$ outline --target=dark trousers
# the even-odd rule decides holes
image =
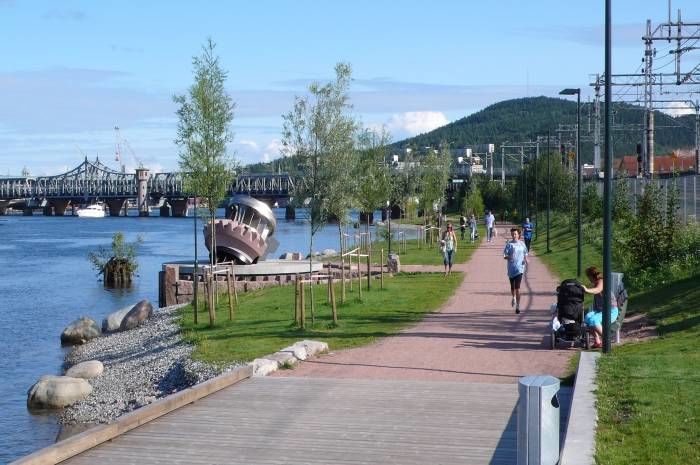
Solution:
[[[530,250],[531,238],[525,238],[524,240],[528,253]]]

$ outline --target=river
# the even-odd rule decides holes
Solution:
[[[61,374],[65,350],[60,344],[60,333],[71,322],[84,314],[99,322],[113,311],[145,298],[158,305],[158,272],[165,261],[193,259],[194,225],[193,218],[123,217],[92,219],[74,217],[16,216],[0,216],[0,342],[0,463],[5,463],[53,443],[59,430],[54,414],[48,413],[30,413],[26,407],[27,390],[44,374]],[[109,246],[113,233],[122,231],[129,242],[141,235],[144,241],[138,251],[139,270],[132,287],[125,290],[106,290],[98,279],[86,255],[100,246]],[[284,209],[275,209],[277,228],[274,235],[280,246],[271,256],[275,258],[285,251],[308,252],[309,226],[304,220],[284,221]],[[314,250],[338,249],[337,225],[329,225],[314,236]],[[199,259],[208,256],[202,240],[200,221]]]

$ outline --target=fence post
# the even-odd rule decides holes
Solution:
[[[230,267],[227,271],[227,282],[228,294],[229,316],[229,320],[233,320],[234,309],[232,292],[232,277]],[[234,285],[233,285],[234,288],[236,286]]]
[[[332,315],[333,323],[337,325],[337,311],[335,299],[335,294],[332,275],[329,274],[328,278],[330,294],[330,300],[332,311]]]
[[[362,296],[361,273],[361,264],[360,249],[359,247],[355,250],[357,250],[357,259],[358,281],[358,295],[360,300],[362,300]]]
[[[300,283],[300,326],[303,330],[305,327],[305,285],[303,275],[302,276]]]
[[[294,287],[295,285],[294,300],[294,319],[296,324],[299,325],[300,323],[300,304],[299,306],[300,300],[300,284],[299,275],[295,275],[295,282]]]
[[[367,258],[367,264],[366,262],[367,268],[367,288],[368,292],[370,290],[371,282],[371,248],[368,249]]]
[[[381,251],[380,262],[380,288],[383,289],[384,287],[384,275],[383,271],[384,265],[384,251],[382,247]]]

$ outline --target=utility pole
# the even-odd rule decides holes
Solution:
[[[645,117],[644,121],[645,127],[645,138],[644,151],[645,164],[649,179],[653,178],[654,166],[654,127],[653,106],[652,102],[653,98],[653,71],[652,67],[654,51],[651,37],[652,33],[651,28],[651,20],[647,20],[646,27],[646,34],[643,39],[645,43],[644,62],[644,101]]]
[[[600,112],[600,75],[596,75],[595,90],[594,113],[594,165],[596,172],[601,170],[600,148],[601,132],[601,126],[600,121],[601,117]]]

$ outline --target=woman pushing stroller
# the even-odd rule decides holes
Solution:
[[[594,295],[594,303],[592,309],[584,316],[584,321],[589,330],[594,335],[594,343],[591,348],[598,348],[602,347],[602,336],[603,332],[602,323],[602,315],[604,302],[603,299],[603,278],[602,273],[594,266],[586,268],[585,272],[593,287],[589,288],[583,285],[584,292]],[[611,289],[609,297],[611,310],[610,313],[611,323],[617,320],[619,311],[617,299]]]

